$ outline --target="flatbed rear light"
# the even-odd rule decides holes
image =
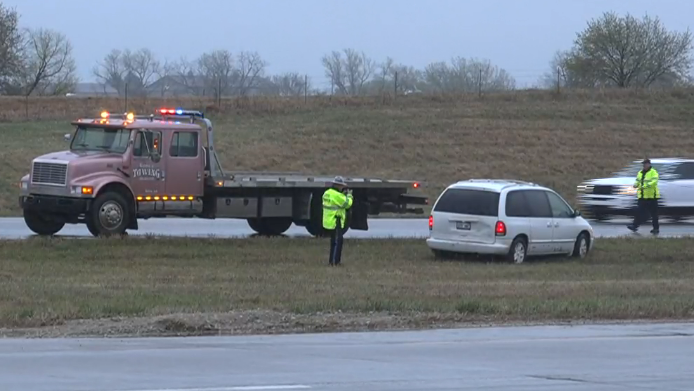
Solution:
[[[505,236],[507,231],[506,232],[506,227],[505,223],[501,221],[497,221],[495,227],[495,235],[498,236]]]

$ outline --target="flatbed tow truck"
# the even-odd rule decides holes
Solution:
[[[70,123],[77,128],[73,134],[66,134],[65,139],[70,142],[70,150],[43,155],[33,160],[30,173],[21,178],[19,202],[27,227],[38,235],[55,235],[67,224],[85,224],[93,236],[121,235],[138,228],[138,220],[168,216],[210,219],[223,218],[245,219],[252,230],[261,235],[281,235],[293,224],[304,227],[313,236],[325,236],[322,226],[322,193],[332,184],[333,176],[305,175],[300,173],[224,171],[215,148],[212,122],[199,111],[176,108],[162,108],[149,115],[137,116],[133,113],[115,114],[105,111],[97,118],[78,119]],[[383,213],[425,213],[421,207],[412,208],[407,205],[428,205],[427,197],[407,192],[421,188],[421,182],[409,180],[391,180],[344,177],[353,192],[354,203],[348,215],[345,229],[368,230],[368,216]]]

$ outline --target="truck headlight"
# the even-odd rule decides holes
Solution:
[[[28,190],[29,184],[27,181],[20,181],[20,182],[19,186],[21,190]]]
[[[621,186],[617,188],[616,194],[621,195],[627,195],[632,196],[637,194],[637,189],[636,189],[631,186]]]
[[[93,187],[89,186],[71,186],[71,194],[76,195],[93,195]]]

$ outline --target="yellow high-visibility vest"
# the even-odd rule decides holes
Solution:
[[[346,212],[353,204],[353,197],[350,193],[346,195],[330,187],[322,196],[323,216],[322,220],[323,228],[328,229],[334,229],[336,226],[336,220],[338,216],[341,220],[341,228],[345,228]]]
[[[644,179],[642,170],[638,172],[635,184],[637,187],[637,197],[640,199],[655,199],[660,198],[660,195],[658,185],[659,176],[657,172],[654,168],[651,168],[646,174]]]

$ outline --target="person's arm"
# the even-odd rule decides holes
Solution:
[[[645,181],[645,186],[643,187],[649,188],[653,188],[658,185],[659,177],[657,171],[654,171],[653,176],[647,181]]]
[[[338,192],[335,192],[333,197],[332,200],[333,202],[338,208],[343,209],[348,209],[352,204],[352,195],[350,194],[346,194]]]

